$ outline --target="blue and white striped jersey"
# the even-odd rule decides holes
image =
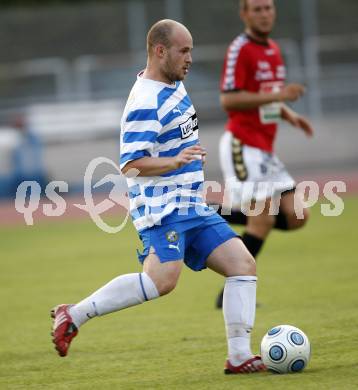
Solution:
[[[163,157],[176,156],[182,149],[199,143],[198,132],[198,123],[195,110],[182,82],[178,81],[172,85],[148,79],[143,79],[140,73],[130,93],[122,118],[121,129],[120,168],[122,168],[129,162],[146,156],[155,157]],[[127,178],[128,190],[130,202],[130,212],[136,229],[140,231],[160,223],[164,217],[172,214],[174,210],[181,209],[180,214],[185,214],[185,210],[193,206],[198,208],[206,206],[202,198],[202,186],[204,178],[201,159],[190,163],[180,168],[159,176]]]

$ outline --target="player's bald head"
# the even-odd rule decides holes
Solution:
[[[250,2],[250,0],[239,0],[239,7],[240,11],[243,10],[243,11],[247,10]],[[272,0],[272,3],[274,3],[274,0]]]
[[[173,38],[174,34],[178,31],[184,31],[190,34],[186,27],[182,24],[170,19],[164,19],[155,23],[150,29],[147,35],[147,50],[149,57],[153,53],[153,49],[156,45],[160,44],[167,48],[171,47],[173,43]]]

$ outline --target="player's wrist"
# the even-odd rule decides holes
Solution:
[[[286,99],[284,94],[283,91],[281,91],[273,93],[274,102],[281,102],[281,103],[285,102]]]
[[[181,164],[180,161],[176,155],[175,157],[171,157],[170,160],[169,165],[172,171],[173,170],[180,168]]]

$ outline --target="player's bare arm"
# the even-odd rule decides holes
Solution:
[[[305,88],[302,84],[292,83],[285,86],[278,92],[271,92],[267,93],[251,92],[243,90],[230,92],[221,93],[220,100],[222,107],[226,110],[248,110],[257,108],[263,105],[278,102],[295,101],[301,97],[305,93]]]
[[[137,169],[139,172],[138,176],[157,176],[171,171],[180,168],[184,165],[188,164],[196,160],[200,159],[204,159],[206,155],[206,151],[200,145],[195,145],[184,149],[176,156],[172,157],[144,157],[130,162],[122,169],[122,173],[125,174],[131,169]]]
[[[282,119],[286,120],[288,122],[293,126],[302,129],[306,135],[310,137],[313,136],[314,130],[310,122],[304,117],[300,115],[286,105],[282,105],[281,112]]]

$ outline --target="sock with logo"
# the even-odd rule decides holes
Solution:
[[[256,276],[234,276],[227,277],[224,289],[223,304],[223,312],[226,328],[228,347],[228,357],[232,365],[237,366],[249,359],[253,356],[250,345],[250,338],[255,319],[256,295]]]
[[[159,294],[155,285],[151,278],[145,272],[121,275],[112,280],[91,295],[75,305],[70,307],[69,312],[73,320],[74,324],[78,327],[82,325],[90,319],[94,317],[99,316],[120,310],[129,307],[134,306],[159,297]]]

